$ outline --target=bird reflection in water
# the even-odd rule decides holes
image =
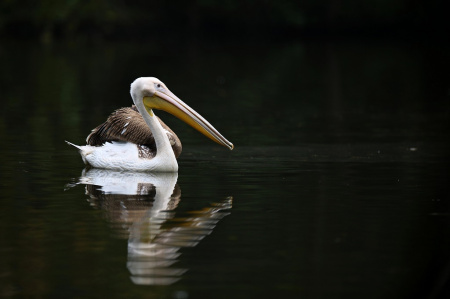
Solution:
[[[180,212],[175,211],[180,201],[181,191],[177,183],[178,173],[142,173],[97,169],[84,170],[77,184],[85,184],[91,205],[104,211],[107,217],[121,237],[128,238],[128,256],[127,267],[130,272],[133,283],[141,285],[168,285],[178,281],[187,270],[175,267],[180,255],[180,249],[184,247],[194,247],[201,240],[212,232],[217,222],[230,213],[228,211],[232,206],[232,196],[199,210]]]

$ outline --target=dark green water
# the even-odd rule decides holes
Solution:
[[[450,280],[450,203],[448,181],[449,78],[450,52],[442,45],[374,43],[213,44],[194,43],[188,45],[166,40],[163,44],[103,44],[91,46],[72,44],[45,47],[29,43],[6,43],[0,46],[0,92],[1,96],[0,133],[1,206],[0,211],[0,297],[73,298],[106,297],[149,298],[375,298],[445,298]],[[179,174],[174,177],[101,172],[84,173],[81,158],[64,140],[82,144],[90,130],[103,121],[116,108],[130,105],[129,84],[138,76],[156,76],[166,83],[171,90],[205,117],[236,146],[233,152],[217,145],[166,113],[157,113],[178,135],[183,143]],[[140,182],[138,195],[122,191]]]

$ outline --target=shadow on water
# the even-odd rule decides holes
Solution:
[[[177,282],[188,269],[183,269],[174,267],[181,255],[180,249],[186,247],[194,247],[206,236],[212,233],[214,228],[219,221],[228,214],[232,206],[232,196],[220,201],[214,202],[200,210],[192,210],[179,213],[175,210],[182,198],[180,187],[176,184],[178,173],[144,173],[126,172],[98,169],[85,170],[77,183],[66,185],[70,188],[80,184],[85,186],[86,193],[89,197],[90,206],[103,210],[106,218],[111,223],[116,235],[128,239],[128,252],[127,267],[131,274],[131,281],[138,285],[169,285]]]

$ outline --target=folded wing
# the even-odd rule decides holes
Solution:
[[[96,127],[86,139],[87,144],[93,146],[98,146],[102,145],[106,142],[117,141],[129,142],[147,147],[152,151],[156,152],[156,144],[152,132],[134,105],[131,107],[127,107],[118,109],[112,113],[104,123]],[[166,132],[175,154],[177,158],[181,154],[182,148],[181,142],[177,136],[162,120],[157,117],[158,120]]]

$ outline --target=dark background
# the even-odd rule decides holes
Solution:
[[[26,1],[2,1],[0,5],[0,33],[2,37],[17,38],[38,38],[45,43],[55,39],[78,39],[92,41],[107,39],[123,40],[128,39],[151,41],[158,37],[191,39],[196,38],[216,39],[225,37],[232,40],[249,39],[277,40],[303,38],[354,36],[363,37],[384,37],[408,39],[430,38],[448,41],[449,24],[445,1],[395,0],[369,0],[289,1],[283,0],[275,1],[239,0],[219,1],[122,1],[118,0],[88,1]]]
[[[0,8],[0,204],[0,296],[45,297],[174,297],[175,291],[184,290],[193,298],[282,298],[449,298],[450,264],[450,211],[448,153],[450,106],[450,59],[448,10],[442,1],[314,1],[133,1],[1,1]],[[82,145],[87,135],[115,109],[130,105],[129,84],[139,76],[157,76],[178,96],[212,123],[236,147],[230,153],[168,114],[156,112],[178,135],[183,143],[178,180],[182,195],[178,211],[189,212],[233,196],[233,207],[213,232],[194,248],[181,250],[180,264],[189,270],[178,285],[157,288],[132,285],[127,267],[127,240],[117,239],[114,227],[121,226],[106,215],[125,211],[96,209],[87,202],[84,185],[66,189],[66,185],[77,181],[84,166],[77,152],[63,140]]]

